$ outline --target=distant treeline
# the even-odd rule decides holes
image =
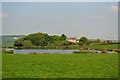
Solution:
[[[14,44],[15,47],[20,48],[44,48],[42,47],[46,48],[49,46],[51,46],[52,49],[52,46],[57,46],[55,47],[66,45],[70,45],[74,43],[71,43],[67,41],[66,42],[66,37],[68,37],[64,34],[60,35],[62,36],[55,35],[51,36],[45,33],[33,33],[35,34],[30,34],[22,38],[17,39]],[[47,47],[45,47],[46,45]]]
[[[24,37],[26,35],[0,35],[0,37]]]
[[[106,41],[100,42],[100,39],[97,39],[93,41],[89,40],[85,37],[81,37],[80,39],[75,39],[78,41],[75,43],[71,42],[67,40],[67,36],[64,34],[59,35],[61,36],[55,35],[51,36],[51,35],[46,34],[48,33],[39,33],[41,32],[37,33],[30,34],[26,36],[25,36],[22,38],[17,39],[14,44],[14,48],[25,49],[79,49],[80,47],[84,47],[83,48],[87,45],[93,45],[106,44],[111,43],[110,41]]]

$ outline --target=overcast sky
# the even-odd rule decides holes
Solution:
[[[3,35],[24,34],[26,35],[31,33],[40,32],[47,33],[51,35],[60,35],[64,33],[65,34],[70,37],[75,37],[79,38],[83,36],[85,36],[89,38],[111,39],[118,39],[118,19],[117,2],[3,2],[2,5],[2,13],[0,13],[0,17],[2,17],[2,27]]]

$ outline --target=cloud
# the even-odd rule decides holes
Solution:
[[[9,15],[7,13],[0,13],[0,18],[5,18]]]
[[[118,6],[114,5],[110,7],[111,11],[117,12],[118,10]]]

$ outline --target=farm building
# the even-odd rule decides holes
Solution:
[[[67,38],[68,43],[69,42],[76,43],[79,41],[75,38]]]

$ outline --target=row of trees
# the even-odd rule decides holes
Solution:
[[[20,47],[25,48],[30,48],[34,46],[34,47],[37,46],[57,46],[68,45],[73,44],[66,41],[66,36],[67,35],[63,34],[60,36],[55,35],[53,36],[49,36],[48,34],[44,33],[33,33],[35,34],[31,34],[22,38],[16,40],[14,44],[15,47],[19,47],[20,49]]]
[[[73,46],[84,46],[94,44],[92,45],[96,44],[95,45],[100,43],[100,40],[98,39],[94,41],[91,41],[86,38],[87,37],[81,37],[78,41],[80,42],[74,43],[69,42],[65,39],[68,37],[64,34],[60,35],[61,36],[55,35],[51,36],[45,33],[33,33],[35,34],[30,34],[22,38],[17,39],[14,44],[15,47],[20,48],[40,48],[40,47],[44,48],[42,47],[47,48],[52,48],[59,47],[56,49],[60,49],[58,48],[62,47],[66,48],[64,47],[68,48],[69,45],[71,49],[72,48],[76,48]]]

